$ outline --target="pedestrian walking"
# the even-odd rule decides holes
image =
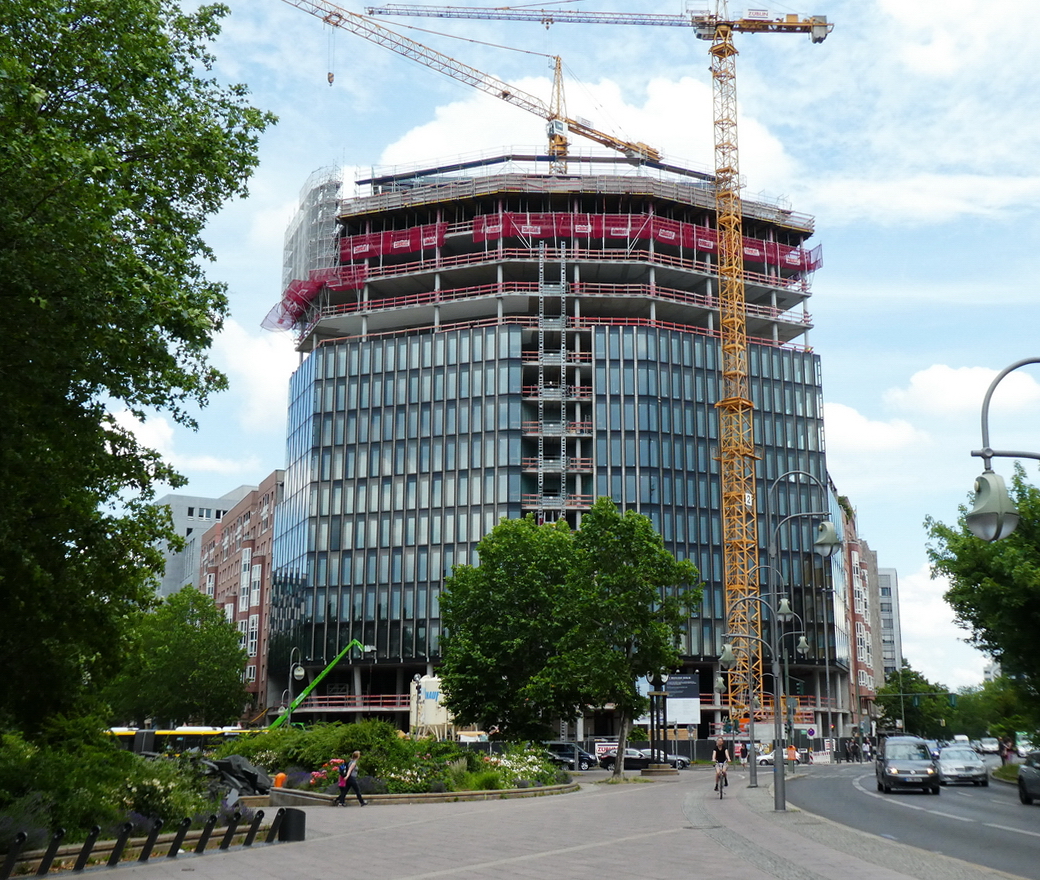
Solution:
[[[360,806],[368,805],[361,793],[357,777],[358,762],[361,756],[361,751],[353,751],[349,763],[341,765],[340,776],[337,784],[338,788],[337,806],[345,806],[345,798],[348,790],[353,791]]]

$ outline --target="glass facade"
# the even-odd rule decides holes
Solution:
[[[445,197],[443,187],[433,188],[425,208],[422,185],[409,190],[407,212],[386,192],[359,201],[343,216],[344,254],[376,254],[352,260],[338,287],[302,305],[298,328],[304,358],[291,383],[285,499],[277,511],[271,644],[273,668],[287,668],[294,647],[313,670],[329,662],[352,638],[373,647],[381,674],[396,671],[396,687],[437,662],[441,634],[438,598],[445,576],[458,563],[477,563],[476,544],[504,517],[566,518],[574,527],[598,495],[647,515],[674,555],[694,561],[705,583],[703,605],[686,634],[684,666],[710,680],[725,633],[718,449],[720,361],[716,266],[708,227],[714,202],[688,183],[648,196],[657,184],[611,177],[609,187],[631,187],[634,197],[602,196],[585,181],[555,180],[549,195],[538,178],[508,178],[497,201]],[[748,366],[760,494],[780,475],[797,469],[826,482],[819,357],[795,340],[807,329],[808,257],[798,247],[811,229],[758,221],[748,231],[773,243],[773,255],[802,254],[795,269],[768,266],[748,275],[749,325]],[[777,532],[777,569],[815,635],[810,639],[822,663],[824,622],[817,623],[819,588],[829,583],[830,569],[811,552],[815,521],[796,517]],[[812,483],[794,481],[775,494],[773,522],[826,503]],[[769,530],[759,510],[760,563],[765,566]],[[358,685],[334,669],[328,681],[349,689]]]

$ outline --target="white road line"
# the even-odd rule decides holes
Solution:
[[[1035,837],[1040,837],[1040,832],[1035,832],[1002,825],[993,823],[983,823],[988,827]]]

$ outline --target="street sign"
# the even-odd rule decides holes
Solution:
[[[807,735],[810,737],[814,737],[815,735],[815,729],[810,727],[807,731]]]

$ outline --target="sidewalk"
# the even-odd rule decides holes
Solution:
[[[291,880],[302,877],[363,878],[367,880],[484,880],[488,878],[530,878],[540,880],[632,880],[689,880],[731,878],[735,880],[986,880],[1011,876],[848,829],[801,811],[774,812],[771,786],[760,774],[760,788],[748,789],[746,776],[733,771],[727,797],[719,801],[710,771],[692,769],[672,777],[643,782],[637,774],[627,773],[632,782],[622,785],[596,784],[607,775],[596,771],[578,775],[583,784],[576,793],[524,799],[422,804],[352,806],[346,809],[306,807],[307,840],[175,859],[153,859],[150,863],[105,870],[105,874],[154,880],[192,875],[194,880]]]

